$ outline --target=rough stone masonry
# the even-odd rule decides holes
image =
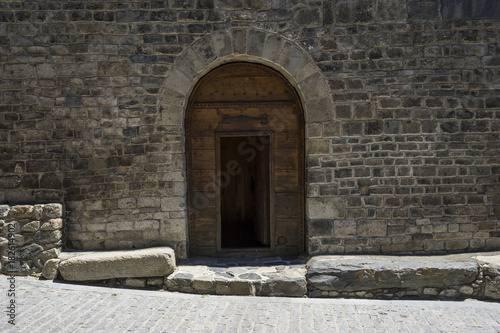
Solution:
[[[64,246],[68,249],[122,249],[172,245],[178,258],[186,258],[189,238],[187,214],[184,115],[190,91],[202,76],[220,64],[237,60],[262,63],[283,73],[301,96],[305,112],[306,180],[306,249],[309,254],[338,253],[387,253],[410,254],[456,252],[500,249],[500,4],[493,0],[268,0],[28,1],[1,1],[0,7],[0,203],[12,205],[56,202],[65,205]]]

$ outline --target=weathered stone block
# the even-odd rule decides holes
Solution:
[[[377,0],[377,5],[375,15],[375,20],[378,22],[405,22],[407,14],[406,6],[407,2],[406,0]]]
[[[59,247],[50,249],[42,252],[37,256],[38,258],[42,259],[42,262],[45,262],[51,259],[59,258],[58,257],[61,251],[61,247],[59,246]]]
[[[55,230],[59,230],[62,229],[63,225],[63,220],[60,218],[56,218],[54,219],[50,219],[49,221],[45,222],[41,225],[40,230],[47,231]]]
[[[262,53],[265,45],[266,35],[266,33],[262,31],[252,31],[248,33],[248,38],[247,53],[252,55],[261,56]]]
[[[303,297],[307,292],[307,285],[305,277],[306,276],[302,276],[283,278],[273,280],[265,281],[262,285],[260,290],[258,294],[267,296],[280,297]]]
[[[229,282],[230,294],[233,295],[252,295],[252,288],[251,284],[247,281],[231,281]]]
[[[61,204],[47,204],[43,206],[43,213],[42,217],[45,218],[61,218],[63,214],[63,208]]]
[[[262,52],[262,57],[266,59],[273,60],[274,60],[278,57],[280,50],[282,41],[279,37],[272,34],[268,34]]]
[[[140,207],[160,207],[161,203],[161,198],[157,197],[139,197],[137,201],[137,206]]]
[[[170,241],[182,241],[186,239],[186,219],[169,219],[161,222],[160,225],[160,234],[163,239]]]
[[[161,206],[163,211],[178,211],[185,210],[186,208],[186,199],[183,197],[171,197],[167,198],[162,198],[161,201]]]
[[[135,288],[143,288],[146,286],[147,280],[148,279],[132,278],[126,278],[125,282],[125,286]]]
[[[307,200],[308,204],[307,211],[307,215],[309,219],[331,219],[340,218],[344,217],[345,213],[345,203],[343,199],[334,197],[336,198],[310,198]]]
[[[338,237],[341,236],[353,236],[357,234],[357,224],[355,220],[335,220],[334,223],[334,236]]]
[[[329,98],[319,98],[321,99],[311,100],[306,102],[306,111],[308,114],[308,119],[311,121],[321,122],[322,121],[330,121],[333,117],[333,106]],[[335,134],[340,135],[340,132]]]
[[[61,230],[47,231],[41,231],[39,230],[33,234],[33,239],[38,242],[42,244],[53,243],[58,242],[62,237],[62,232]]]
[[[215,8],[224,9],[236,9],[243,8],[245,4],[245,0],[214,0],[214,4]]]
[[[408,18],[412,20],[433,20],[438,19],[439,15],[438,0],[408,0]]]
[[[309,231],[309,235],[312,237],[323,236],[332,236],[334,228],[333,227],[333,221],[329,220],[312,220],[310,223]]]
[[[33,258],[43,251],[43,247],[38,244],[29,244],[29,245],[21,247],[15,252],[16,258],[23,259],[31,259]]]
[[[309,283],[315,288],[320,290],[351,291],[369,290],[382,288],[443,288],[449,286],[457,286],[471,283],[478,277],[478,268],[475,262],[443,262],[421,261],[414,258],[410,261],[400,258],[395,260],[387,259],[376,259],[360,258],[349,256],[319,256],[310,260],[307,265],[308,270],[307,277]]]
[[[4,218],[7,217],[8,214],[10,210],[10,207],[7,205],[0,205],[0,218]]]
[[[61,275],[64,280],[73,281],[81,281],[98,280],[118,278],[131,278],[167,276],[175,270],[175,258],[174,251],[170,248],[164,247],[125,251],[117,251],[86,253],[61,261],[59,268]]]
[[[212,35],[212,44],[214,48],[215,53],[219,56],[221,57],[226,56],[233,53],[231,35],[224,32],[221,33],[217,33]]]
[[[58,266],[59,268],[60,259],[50,259],[46,261],[42,270],[42,276],[47,279],[52,280],[56,278],[58,274]]]
[[[387,235],[387,222],[382,220],[362,220],[357,222],[357,235],[364,237],[383,237]]]
[[[164,278],[160,278],[162,277],[158,278],[148,278],[147,281],[147,285],[152,286],[162,286],[164,283]]]
[[[134,230],[155,230],[159,228],[159,221],[155,220],[144,220],[140,221],[135,221],[134,224]]]
[[[296,47],[294,47],[283,60],[283,65],[288,72],[289,72],[293,75],[295,75],[308,63],[309,59],[309,57],[300,49]]]
[[[27,232],[32,233],[37,231],[40,227],[40,221],[33,221],[28,223],[27,223],[21,228],[21,232]]]
[[[192,282],[192,288],[197,292],[205,292],[213,290],[215,285],[214,280],[210,277],[200,277]]]
[[[296,23],[300,26],[312,27],[313,26],[322,26],[322,15],[323,13],[320,7],[308,7],[306,8],[302,8],[296,11],[294,19]]]
[[[29,205],[19,205],[17,206],[13,206],[9,211],[8,217],[11,218],[32,218],[33,216],[33,206]]]

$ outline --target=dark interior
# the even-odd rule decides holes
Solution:
[[[268,247],[270,243],[269,222],[269,136],[231,136],[220,138],[220,181],[221,205],[220,209],[221,221],[221,248],[245,248]]]

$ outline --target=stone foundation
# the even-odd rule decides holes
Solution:
[[[63,208],[61,204],[39,204],[37,205],[20,205],[14,206],[4,205],[0,205],[0,242],[1,264],[1,272],[5,274],[24,275],[41,272],[45,263],[51,259],[57,258],[62,248]]]

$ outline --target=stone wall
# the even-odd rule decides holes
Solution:
[[[500,92],[500,24],[498,8],[489,1],[477,1],[472,15],[459,1],[417,0],[337,0],[333,1],[283,0],[154,0],[148,1],[6,1],[0,2],[0,203],[64,202],[67,212],[67,247],[77,249],[114,249],[169,245],[175,248],[180,259],[187,255],[187,225],[183,114],[188,96],[200,75],[221,62],[239,59],[258,62],[265,58],[260,45],[271,45],[278,35],[283,40],[274,51],[281,56],[264,62],[281,71],[322,116],[318,118],[306,114],[307,249],[309,253],[427,253],[500,249]],[[317,76],[300,77],[286,69],[283,59],[293,63],[295,49],[307,55],[307,62],[298,64]],[[171,109],[162,109],[165,89],[181,95]],[[213,54],[212,50],[230,34],[234,48]],[[182,68],[176,67],[180,57],[204,60],[202,68],[196,62]],[[328,89],[317,87],[326,81]]]
[[[61,204],[41,204],[37,205],[20,205],[14,206],[0,205],[0,253],[1,257],[0,264],[0,272],[6,274],[21,275],[25,275],[33,273],[40,273],[46,261],[57,258],[62,249],[63,210]]]

